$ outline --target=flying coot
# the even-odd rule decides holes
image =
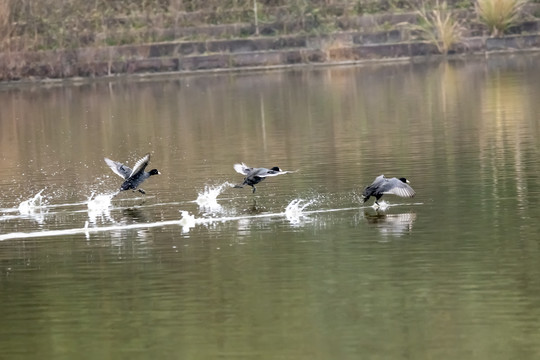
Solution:
[[[148,172],[144,171],[149,162],[150,158],[150,154],[148,153],[142,158],[136,162],[134,168],[132,169],[121,163],[112,160],[107,158],[103,158],[112,171],[121,177],[126,181],[121,185],[120,190],[121,191],[132,189],[134,191],[147,179],[151,176],[161,174],[157,169],[153,169]],[[138,191],[145,195],[145,190],[139,188]]]
[[[246,176],[243,183],[239,185],[233,186],[237,188],[242,188],[246,185],[253,186],[253,193],[255,193],[256,189],[255,185],[257,184],[269,176],[275,176],[285,174],[293,171],[284,171],[277,167],[272,167],[271,169],[263,168],[251,168],[243,163],[241,164],[235,164],[234,168],[237,172]]]
[[[366,187],[362,195],[364,204],[371,196],[376,197],[375,204],[379,205],[378,200],[385,194],[393,194],[398,196],[403,197],[411,198],[415,196],[415,191],[408,185],[409,181],[405,178],[387,178],[383,176],[385,175],[380,175],[374,180],[372,184]]]

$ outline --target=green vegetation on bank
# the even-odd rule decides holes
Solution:
[[[469,20],[484,22],[490,34],[500,37],[516,19],[525,0],[478,0],[475,5],[472,0],[456,0],[441,4],[436,0],[425,1],[415,0],[192,0],[0,0],[0,52],[28,51],[146,43],[185,39],[187,35],[178,29],[193,28],[190,37],[209,35],[197,35],[196,28],[227,24],[257,24],[257,29],[245,36],[259,34],[259,26],[267,24],[279,24],[276,31],[260,35],[280,35],[299,32],[326,33],[344,30],[342,24],[335,20],[385,12],[399,13],[417,11],[420,29],[425,38],[436,43],[441,52],[446,52],[454,41],[458,41],[463,28],[452,12],[463,8],[472,14],[479,13]]]
[[[7,80],[110,76],[114,75],[171,71],[192,71],[366,60],[499,50],[507,48],[527,49],[540,47],[540,0],[530,0],[526,5],[524,0],[428,0],[97,0],[0,0],[0,82]],[[530,34],[519,38],[486,39],[491,36],[498,37],[508,33]]]
[[[502,36],[507,29],[517,20],[521,9],[526,4],[526,0],[477,0],[476,7],[479,17],[488,28],[491,35],[497,37]]]
[[[89,46],[115,45],[145,43],[158,41],[177,40],[174,31],[166,31],[180,28],[243,23],[266,23],[278,21],[284,23],[284,31],[296,29],[301,25],[306,28],[324,27],[323,18],[356,14],[364,8],[375,11],[374,0],[362,0],[358,1],[342,0],[327,1],[321,0],[147,0],[0,0],[0,19],[1,49],[14,51],[74,48]],[[381,5],[380,10],[390,8],[390,5]]]
[[[460,20],[457,19],[448,7],[446,2],[440,3],[437,1],[436,5],[430,10],[426,9],[425,4],[419,9],[417,11],[420,17],[420,21],[418,25],[413,25],[413,29],[419,30],[422,35],[428,40],[436,45],[438,50],[442,54],[447,54],[453,44],[457,43],[460,41],[465,30]]]

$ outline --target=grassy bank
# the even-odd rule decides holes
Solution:
[[[521,32],[514,25],[523,20],[540,18],[540,10],[525,10],[525,0],[425,0],[169,0],[0,0],[0,80],[17,79],[30,76],[43,77],[95,76],[133,71],[134,64],[128,61],[151,57],[145,66],[152,71],[181,70],[188,61],[199,61],[195,58],[185,59],[186,53],[183,49],[190,44],[176,45],[177,49],[155,64],[156,53],[164,50],[157,47],[149,49],[143,46],[166,42],[198,42],[194,55],[205,55],[208,51],[208,42],[245,39],[273,38],[280,42],[289,43],[285,36],[325,36],[329,34],[358,33],[345,42],[321,40],[319,45],[304,45],[308,50],[295,55],[303,61],[310,61],[308,52],[314,50],[322,52],[324,56],[314,55],[320,61],[333,61],[328,51],[349,45],[363,44],[356,39],[367,33],[385,33],[384,39],[393,38],[393,42],[424,41],[436,46],[436,52],[444,54],[450,51],[465,38],[473,36],[501,36],[509,32]],[[242,61],[236,57],[225,64],[230,67]],[[354,53],[354,49],[344,49],[344,54]],[[118,49],[124,45],[143,47]],[[398,36],[388,33],[392,31],[400,32]],[[230,50],[217,50],[220,55]],[[318,43],[308,39],[308,43]],[[213,61],[206,58],[201,61]]]
[[[386,11],[397,12],[411,10],[416,6],[415,2],[398,0],[256,0],[70,0],[0,0],[0,51],[26,51],[60,49],[72,49],[80,47],[146,43],[150,42],[176,40],[173,32],[164,30],[173,30],[178,28],[240,23],[261,24],[273,22],[283,22],[281,32],[296,31],[299,27],[306,31],[315,31],[329,32],[337,30],[334,19],[338,17],[377,13]],[[472,8],[473,3],[467,0],[452,3],[454,7],[463,7]]]

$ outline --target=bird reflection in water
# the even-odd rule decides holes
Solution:
[[[122,214],[122,221],[120,222],[129,223],[134,223],[149,222],[147,213],[146,212],[139,208],[132,207],[123,209]]]
[[[247,207],[244,211],[245,214],[254,215],[258,215],[268,211],[268,209],[263,205],[258,204],[257,200],[255,199],[254,198],[252,204]]]
[[[390,214],[380,211],[373,212],[365,209],[364,216],[370,226],[374,226],[384,235],[394,236],[399,237],[405,234],[411,233],[414,221],[416,220],[416,214],[412,212],[396,214]]]

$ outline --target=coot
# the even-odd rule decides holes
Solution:
[[[415,191],[408,185],[409,181],[405,178],[387,178],[383,176],[385,175],[380,175],[374,180],[372,184],[366,187],[362,195],[364,204],[372,195],[376,197],[375,204],[379,205],[378,200],[385,194],[392,194],[397,195],[401,197],[406,197],[411,198],[415,196]]]
[[[142,158],[136,162],[134,168],[132,169],[121,163],[112,160],[107,158],[103,158],[107,164],[114,172],[125,180],[123,184],[121,185],[120,190],[121,191],[132,189],[134,191],[147,179],[151,176],[161,174],[157,169],[153,169],[148,172],[144,171],[149,162],[150,158],[150,154],[148,153]],[[145,195],[145,191],[142,189],[137,190]]]
[[[275,176],[285,174],[291,171],[282,171],[279,167],[275,166],[270,169],[264,168],[251,168],[243,163],[241,164],[235,164],[234,168],[237,172],[246,176],[243,183],[239,185],[235,185],[236,188],[242,188],[246,185],[253,186],[253,193],[255,193],[256,189],[255,185],[257,184],[269,176]]]

